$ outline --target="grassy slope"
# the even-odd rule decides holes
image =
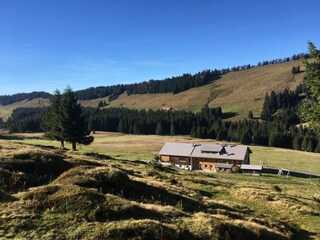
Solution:
[[[258,117],[260,114],[265,94],[272,91],[281,91],[286,88],[294,90],[297,85],[302,82],[304,74],[302,73],[293,75],[291,72],[292,66],[303,65],[299,60],[286,63],[263,66],[237,72],[234,72],[224,75],[213,83],[198,88],[194,88],[177,94],[151,94],[131,95],[129,96],[125,93],[121,95],[115,100],[110,103],[107,107],[123,107],[139,109],[158,109],[164,106],[171,106],[186,110],[197,111],[207,104],[211,107],[222,106],[223,112],[228,113],[234,113],[233,119],[241,119],[247,116],[249,110],[252,110],[255,117]],[[29,102],[25,100],[8,106],[0,106],[0,117],[6,120],[14,108],[19,107],[23,107],[42,106],[47,103],[47,100],[40,100],[36,99]],[[100,100],[107,101],[107,98],[81,101],[84,106],[96,107]]]
[[[38,98],[28,101],[29,100],[25,100],[8,105],[4,106],[0,105],[0,118],[7,120],[10,116],[13,110],[17,108],[24,108],[24,107],[28,108],[37,107],[42,107],[47,105],[49,101],[48,99]]]
[[[239,114],[232,119],[241,119],[247,116],[249,110],[253,111],[255,118],[260,115],[265,95],[267,92],[276,91],[281,91],[287,88],[293,90],[302,82],[304,74],[302,73],[293,75],[291,72],[293,66],[302,65],[301,61],[294,61],[292,62],[258,67],[238,72],[234,72],[224,75],[213,83],[201,87],[188,90],[178,94],[156,94],[134,95],[128,96],[124,93],[117,99],[111,103],[108,107],[119,107],[119,106],[131,108],[150,108],[157,109],[163,106],[171,106],[193,111],[198,110],[205,105],[209,103],[209,107],[222,107],[223,112],[228,113],[234,113]]]
[[[1,150],[0,163],[4,168],[6,161],[24,156],[24,159],[33,158],[42,159],[47,164],[48,153],[53,158],[63,157],[67,161],[78,166],[64,173],[50,184],[14,194],[5,194],[6,200],[0,199],[0,238],[37,239],[163,239],[307,239],[319,237],[320,206],[314,198],[319,198],[320,182],[316,179],[285,178],[274,176],[252,176],[225,174],[212,174],[171,169],[159,169],[140,162],[121,159],[99,160],[100,156],[86,156],[81,152],[62,152],[54,149],[50,150],[28,145],[15,143],[11,141],[0,141]],[[129,142],[131,136],[115,135],[111,138],[120,145],[124,136]]]
[[[246,117],[249,110],[251,109],[255,117],[259,117],[260,115],[264,99],[266,92],[270,93],[272,90],[276,91],[280,91],[286,88],[293,90],[303,81],[303,73],[293,75],[291,72],[293,66],[302,65],[300,61],[291,62],[275,65],[270,65],[249,69],[244,71],[229,73],[214,83],[213,89],[213,99],[209,104],[210,107],[222,106],[223,112],[235,112],[239,114],[238,118]]]

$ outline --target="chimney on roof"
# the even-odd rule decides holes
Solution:
[[[219,153],[220,155],[227,154],[225,147],[226,146],[223,146]]]

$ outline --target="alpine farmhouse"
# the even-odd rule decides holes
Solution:
[[[161,163],[166,164],[171,164],[184,169],[193,170],[198,170],[217,171],[216,166],[217,163],[221,163],[240,166],[243,164],[250,164],[250,155],[252,152],[248,146],[231,144],[231,145],[210,144],[180,143],[165,143],[161,150],[159,154]]]

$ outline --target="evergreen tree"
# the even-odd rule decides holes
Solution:
[[[172,121],[171,120],[170,133],[171,136],[175,135],[175,131],[174,122]]]
[[[308,152],[313,152],[315,147],[313,142],[312,139],[310,139],[307,145],[306,150]]]
[[[219,141],[223,140],[227,140],[226,137],[227,134],[226,134],[225,130],[221,129],[217,132],[217,140]]]
[[[249,144],[251,143],[251,139],[250,135],[248,131],[247,131],[243,133],[240,138],[240,143],[243,144]]]
[[[124,132],[123,120],[121,118],[118,125],[117,131],[121,133],[125,133]]]
[[[308,42],[309,47],[308,45],[310,56],[315,60],[310,63],[306,60],[303,61],[306,67],[305,76],[304,80],[309,92],[306,99],[302,103],[300,109],[300,115],[304,121],[308,122],[310,128],[314,130],[320,135],[320,51],[316,49],[315,45],[311,42]]]
[[[72,149],[76,151],[76,145],[77,143],[81,144],[88,145],[92,143],[94,139],[90,134],[87,123],[85,120],[85,116],[82,113],[81,105],[79,104],[77,99],[74,93],[70,87],[67,87],[64,92],[61,99],[60,110],[60,121],[62,133],[62,138],[66,141],[72,143]]]
[[[283,133],[279,132],[272,132],[270,136],[269,137],[269,146],[274,147],[285,147],[286,143]]]
[[[301,144],[301,150],[303,151],[307,151],[307,147],[310,140],[310,137],[307,135],[305,135]]]
[[[164,121],[160,120],[157,125],[155,133],[157,134],[155,135],[162,135],[163,133],[163,122]]]
[[[272,147],[276,146],[276,134],[272,132],[269,136],[269,143],[268,143],[270,147]]]
[[[299,136],[295,136],[293,139],[292,145],[293,147],[293,149],[297,150],[301,150],[301,146],[302,140]]]
[[[134,122],[133,133],[136,134],[140,134],[140,129],[139,122],[137,121]]]
[[[192,127],[190,134],[192,138],[196,138],[197,136],[197,128],[196,127]]]
[[[214,127],[211,127],[208,133],[208,138],[213,139],[217,138],[216,137],[216,132]]]
[[[319,140],[317,145],[314,151],[314,152],[319,153],[320,153],[320,140]]]

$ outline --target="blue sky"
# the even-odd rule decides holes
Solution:
[[[320,49],[320,1],[314,0],[297,1],[293,0],[248,1],[184,0],[163,0],[159,1],[145,0],[67,0],[0,0],[0,95],[11,94],[22,92],[41,91],[53,92],[56,88],[63,90],[68,84],[75,90],[82,89],[93,86],[103,86],[126,83],[131,83],[176,76],[186,73],[193,73],[207,69],[223,68],[246,64],[255,64],[260,61],[290,56],[296,53],[307,52],[307,41],[311,39]]]

